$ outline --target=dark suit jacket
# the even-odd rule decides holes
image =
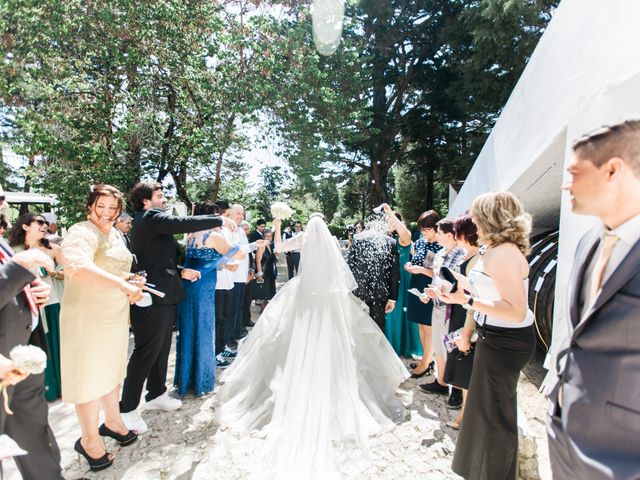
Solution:
[[[251,244],[252,243],[256,241],[264,239],[263,238],[263,234],[256,230],[253,231],[249,233],[248,240]]]
[[[378,240],[373,240],[369,238],[355,238],[347,256],[347,262],[358,285],[353,294],[362,300],[384,302],[388,300],[397,300],[400,274],[399,267],[399,256],[395,240],[390,237],[383,236]]]
[[[28,344],[32,336],[31,325],[32,327],[31,313],[23,288],[35,279],[33,274],[16,263],[11,261],[0,265],[0,353],[7,357],[14,346]],[[13,252],[5,241],[0,238],[0,247],[6,256],[12,256]]]
[[[202,216],[180,217],[173,216],[161,209],[150,209],[136,213],[130,234],[131,238],[131,250],[135,257],[138,270],[146,270],[148,282],[156,285],[156,289],[165,293],[165,297],[161,299],[156,296],[152,295],[154,304],[179,304],[184,298],[184,291],[178,268],[178,259],[180,255],[180,247],[173,234],[188,233],[219,227],[224,223],[219,216]]]
[[[558,355],[556,364],[557,380],[550,393],[551,415],[559,415],[563,429],[582,458],[576,465],[576,478],[629,480],[640,478],[640,242],[636,243],[628,254],[604,284],[601,292],[594,304],[581,320],[578,303],[584,273],[598,246],[600,229],[594,229],[582,238],[576,252],[574,267],[570,282],[571,290],[569,335]],[[559,389],[562,388],[562,409],[556,410]]]

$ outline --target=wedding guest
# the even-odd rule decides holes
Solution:
[[[466,309],[461,305],[453,304],[451,307],[448,332],[450,333],[460,330],[461,334],[457,342],[457,347],[447,354],[443,379],[445,383],[462,390],[462,407],[460,413],[454,420],[447,423],[451,428],[458,429],[462,423],[474,358],[474,349],[471,343],[471,338],[475,330],[474,310]],[[468,275],[478,259],[478,240],[477,229],[469,213],[454,219],[454,229],[457,246],[465,250],[466,255],[460,267],[460,272],[464,275]]]
[[[288,274],[288,280],[292,279],[298,272],[300,260],[300,250],[293,250],[286,253],[286,258]],[[303,227],[302,223],[298,221],[294,224],[292,233],[291,231],[289,235],[283,235],[283,239],[293,238],[303,234]]]
[[[118,401],[127,361],[129,329],[129,305],[142,298],[141,288],[129,282],[132,257],[121,238],[113,229],[113,224],[124,207],[123,195],[113,186],[99,184],[87,196],[86,207],[88,212],[87,221],[77,223],[69,229],[62,247],[66,281],[60,320],[62,394],[64,402],[74,404],[83,436],[75,442],[74,450],[86,459],[92,472],[111,467],[114,456],[105,450],[101,436],[112,437],[123,447],[137,441],[137,432],[128,429],[120,415]],[[101,404],[103,409],[105,421],[99,428],[98,420]]]
[[[514,195],[509,192],[493,192],[479,196],[473,203],[471,214],[477,229],[481,246],[480,257],[468,277],[458,275],[459,288],[452,294],[439,293],[439,299],[451,304],[456,303],[473,307],[480,328],[464,418],[457,441],[453,463],[453,471],[466,479],[517,479],[518,469],[517,397],[516,389],[520,373],[534,353],[536,341],[533,325],[533,314],[528,307],[528,282],[529,266],[525,256],[529,250],[529,236],[531,229],[531,218]],[[473,292],[473,296],[467,295],[464,290]]]
[[[231,258],[240,259],[247,256],[239,245],[231,245],[217,228],[193,233],[187,237],[184,267],[200,272],[200,278],[196,281],[183,280],[185,297],[178,310],[176,346],[176,368],[174,381],[178,395],[184,395],[191,391],[196,395],[202,395],[211,392],[215,383],[215,373],[216,365],[214,339],[215,335],[215,288],[218,266]],[[200,203],[195,205],[194,215],[208,215],[216,213],[213,203]]]
[[[559,346],[557,361],[553,363],[553,383],[550,390],[547,429],[553,478],[566,480],[595,479],[599,480],[640,479],[640,393],[639,389],[640,353],[640,120],[630,120],[591,132],[576,141],[573,146],[573,157],[567,168],[571,180],[562,187],[569,193],[573,213],[598,217],[598,223],[582,237],[576,249],[572,275],[568,285],[568,333]]]
[[[131,239],[129,233],[132,227],[133,218],[127,213],[122,213],[118,218],[115,224],[115,228],[117,229],[117,232],[121,234],[126,246],[130,251],[131,247]]]
[[[414,243],[411,263],[404,265],[405,270],[411,273],[410,288],[422,292],[432,282],[432,266],[435,255],[442,247],[436,241],[436,226],[441,217],[433,209],[422,213],[417,221],[421,236]],[[421,360],[413,367],[412,378],[419,378],[432,372],[433,368],[432,364],[433,350],[432,345],[431,322],[433,303],[423,303],[416,295],[409,295],[407,303],[407,316],[410,321],[418,324],[419,332],[423,353]]]
[[[32,249],[14,254],[10,247],[4,240],[0,238],[0,356],[9,357],[11,350],[17,345],[34,344],[46,349],[45,345],[40,341],[44,335],[42,325],[38,320],[38,306],[47,303],[50,287],[37,279],[32,272],[40,268],[52,269],[50,257],[38,249]],[[61,480],[60,453],[56,440],[48,422],[48,407],[43,394],[43,374],[25,376],[24,372],[17,371],[13,381],[16,385],[6,387],[9,408],[13,411],[13,415],[7,415],[4,408],[0,407],[0,434],[7,434],[28,454],[14,458],[22,478],[26,480]]]
[[[40,318],[44,328],[48,354],[46,369],[44,373],[45,397],[48,401],[53,401],[60,397],[61,391],[60,368],[60,300],[52,284],[52,278],[63,280],[64,274],[58,271],[58,267],[62,264],[62,252],[60,246],[49,243],[47,236],[47,223],[43,216],[35,213],[27,213],[17,218],[9,236],[9,243],[15,252],[31,249],[39,249],[52,259],[51,267],[46,270],[42,269],[43,279],[51,288],[49,300],[45,306],[40,311]]]
[[[131,306],[131,325],[134,337],[134,350],[129,360],[120,406],[123,420],[128,427],[143,434],[148,428],[137,409],[146,380],[146,409],[175,410],[183,404],[180,400],[169,396],[166,386],[168,362],[178,305],[184,298],[184,291],[181,279],[194,280],[199,279],[199,272],[187,268],[179,270],[178,263],[180,248],[173,235],[180,233],[187,233],[215,228],[228,221],[216,216],[196,216],[178,217],[170,215],[166,210],[166,201],[161,184],[153,182],[140,182],[130,191],[130,199],[136,212],[131,234],[131,250],[137,259],[137,268],[146,271],[148,281],[166,295],[162,298],[153,295],[153,305],[146,307]]]
[[[443,338],[447,333],[447,320],[449,309],[447,305],[442,303],[437,300],[434,289],[439,287],[442,279],[440,270],[445,267],[454,272],[459,272],[466,253],[463,249],[458,248],[455,236],[453,219],[443,219],[437,222],[436,240],[442,247],[435,256],[433,263],[433,285],[426,290],[434,304],[432,311],[432,344],[437,370],[437,377],[432,383],[420,385],[421,390],[427,393],[440,394],[449,394],[449,388],[444,379],[445,364],[447,353]],[[454,387],[448,401],[448,407],[454,409],[461,408],[463,399],[461,390]]]
[[[423,354],[417,324],[408,320],[407,307],[411,275],[406,269],[402,268],[399,272],[400,276],[397,301],[394,309],[386,315],[385,328],[385,334],[398,356],[409,357]],[[389,205],[383,204],[382,206],[391,230],[396,238],[396,245],[399,256],[399,265],[404,265],[410,261],[412,244],[410,230],[403,224],[401,215],[393,211]]]
[[[248,240],[251,242],[255,242],[255,241],[263,239],[263,234],[266,228],[266,221],[262,218],[257,220],[256,225],[256,229],[249,235]]]
[[[0,215],[0,238],[4,238],[5,235],[8,229],[9,225],[4,216]]]
[[[232,273],[234,285],[233,290],[231,330],[233,338],[236,342],[248,334],[244,324],[244,310],[245,300],[247,293],[246,287],[249,268],[249,257],[244,255],[237,261],[238,265],[237,270]],[[245,232],[241,225],[244,220],[245,211],[243,205],[235,204],[231,206],[230,217],[238,226],[233,236],[234,243],[245,249],[251,249],[249,242]],[[233,352],[234,356],[231,358],[235,358],[235,352]]]
[[[255,280],[255,270],[256,272],[255,256],[254,252],[250,251],[247,256],[248,264],[248,268],[247,272],[244,302],[242,309],[243,313],[243,324],[245,327],[252,327],[255,325],[251,319],[251,306],[253,299],[251,294],[252,290],[252,284]],[[247,221],[243,221],[240,226],[248,238],[250,231],[250,226]]]
[[[260,292],[253,296],[262,301],[262,309],[264,309],[270,300],[275,296],[276,290],[276,280],[277,276],[276,263],[276,255],[273,249],[272,243],[273,239],[273,235],[271,231],[264,231],[264,238],[265,244],[256,251],[256,272],[257,282]]]
[[[394,310],[398,296],[399,273],[398,252],[395,241],[385,232],[378,230],[378,225],[370,224],[364,231],[354,236],[353,244],[348,252],[346,260],[358,285],[352,293],[369,307],[369,315],[383,332],[385,327],[385,315]],[[385,223],[384,227],[389,228]]]
[[[234,273],[240,266],[236,261],[219,264],[215,289],[215,303],[216,339],[215,344],[216,364],[217,368],[225,368],[230,365],[229,361],[235,358],[236,354],[235,349],[237,345],[234,332],[235,321],[234,298],[233,292],[234,286]],[[223,200],[217,200],[216,207],[221,216],[230,220],[231,212],[229,203]],[[235,244],[233,231],[228,227],[224,226],[220,231],[229,244]]]

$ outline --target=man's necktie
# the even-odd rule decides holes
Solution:
[[[592,306],[602,285],[604,273],[610,258],[613,250],[619,239],[617,236],[605,233],[602,247],[600,251],[600,254],[596,262],[591,278],[589,302],[588,305]]]

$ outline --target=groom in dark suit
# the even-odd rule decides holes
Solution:
[[[574,143],[574,158],[567,168],[573,180],[563,187],[570,192],[573,212],[597,216],[603,222],[582,238],[577,249],[570,284],[569,333],[557,355],[555,384],[551,390],[547,425],[551,463],[554,480],[632,480],[640,478],[640,121],[630,121],[598,130]]]
[[[29,453],[24,456],[19,456],[15,459],[22,478],[27,480],[62,479],[60,464],[60,453],[54,436],[48,424],[48,408],[44,396],[44,374],[30,375],[14,386],[8,386],[9,405],[14,415],[7,415],[4,408],[0,405],[0,433],[8,435],[22,448]],[[30,270],[46,266],[51,267],[49,258],[38,249],[31,249],[15,255],[6,243],[0,238],[0,354],[7,358],[14,346],[32,343],[44,348],[44,332],[41,323],[37,321],[37,306],[46,302],[50,288],[41,282],[29,291],[25,290],[36,279]],[[4,380],[6,370],[11,368],[6,358],[2,362],[0,379]]]
[[[384,333],[385,315],[394,309],[398,294],[400,273],[399,268],[399,256],[395,240],[381,231],[388,228],[386,223],[376,222],[369,225],[364,232],[355,235],[347,257],[347,262],[353,274],[358,286],[354,291],[354,295],[364,301],[369,308],[369,314]]]
[[[148,307],[131,306],[131,324],[134,336],[135,348],[129,361],[120,406],[123,422],[131,429],[143,433],[149,429],[137,410],[145,381],[147,390],[146,409],[175,410],[181,406],[181,401],[168,396],[165,386],[168,362],[178,305],[185,297],[181,279],[197,281],[200,275],[197,270],[181,269],[178,265],[180,247],[174,238],[175,234],[194,232],[219,227],[232,221],[216,216],[202,216],[180,217],[173,216],[165,211],[166,201],[160,183],[143,182],[136,185],[130,193],[130,199],[136,212],[131,233],[131,249],[139,269],[146,271],[148,282],[154,284],[156,289],[166,294],[164,298],[153,296],[153,304]]]

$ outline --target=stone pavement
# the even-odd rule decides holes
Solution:
[[[62,452],[62,463],[66,480],[85,478],[110,480],[120,479],[143,480],[176,479],[182,480],[218,478],[223,474],[225,479],[247,479],[261,444],[260,434],[238,439],[226,431],[218,430],[213,420],[213,393],[200,397],[186,397],[182,408],[174,412],[143,411],[143,416],[151,429],[134,445],[122,448],[110,438],[106,440],[107,449],[116,455],[114,465],[105,471],[94,474],[90,472],[84,459],[79,460],[72,447],[80,432],[73,406],[58,402],[50,405],[50,421]],[[450,469],[457,432],[446,426],[446,422],[456,417],[457,412],[446,409],[446,397],[426,394],[420,391],[417,384],[432,381],[431,376],[416,380],[410,379],[402,385],[400,395],[407,407],[408,420],[392,431],[371,440],[371,463],[361,462],[356,469],[351,462],[337,461],[345,479],[390,479],[421,478],[433,480],[459,479]],[[545,401],[534,386],[523,374],[518,390],[519,404],[527,422],[527,430],[535,443],[527,443],[529,459],[523,466],[522,479],[551,479],[544,426]],[[11,480],[21,478],[11,460],[5,463],[5,478]],[[169,377],[173,378],[173,364],[176,356],[172,351]],[[342,452],[342,456],[348,456],[350,452]],[[286,267],[279,270],[286,273]]]

